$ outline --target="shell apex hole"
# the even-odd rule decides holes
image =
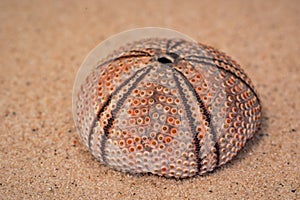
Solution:
[[[163,64],[173,63],[174,62],[165,56],[161,56],[163,57],[160,57],[156,60],[159,60],[157,61]]]

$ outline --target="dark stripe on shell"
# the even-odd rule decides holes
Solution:
[[[219,157],[219,148],[218,144],[216,140],[216,135],[214,129],[214,128],[211,123],[211,118],[210,114],[204,105],[203,101],[201,99],[191,84],[183,74],[183,73],[174,68],[173,68],[182,78],[184,82],[185,83],[196,98],[198,103],[200,104],[200,108],[202,109],[203,113],[202,113],[205,117],[205,119],[209,126],[211,130],[211,134],[213,135],[213,142],[215,143],[216,153],[217,158],[216,159],[218,163]],[[187,115],[191,127],[194,135],[194,142],[196,145],[196,152],[198,160],[198,172],[200,172],[201,166],[201,159],[199,142],[200,142],[198,138],[198,133],[195,126],[192,122],[193,121],[189,111],[190,106],[188,105],[186,101],[187,101],[185,96],[180,85],[178,78],[174,76],[175,81],[179,90],[181,97],[184,101],[184,105],[186,109]]]
[[[123,83],[121,86],[119,86],[111,96],[116,95],[124,86],[128,84],[131,79],[136,76],[139,76],[136,80],[128,90],[123,96],[120,100],[118,100],[116,107],[111,113],[111,117],[108,119],[108,123],[107,124],[103,129],[105,134],[103,135],[102,136],[100,148],[101,152],[101,156],[103,161],[103,163],[107,164],[106,163],[105,146],[107,139],[109,135],[109,131],[112,125],[113,125],[113,121],[115,120],[115,117],[119,110],[120,110],[121,106],[127,98],[131,93],[138,83],[149,73],[152,68],[152,66],[150,66],[145,72],[140,75],[137,75],[142,71],[146,69],[144,68],[139,70],[132,76],[124,82]],[[97,114],[98,121],[100,118],[100,113],[101,115],[100,111],[98,115]]]
[[[204,61],[197,60],[193,59],[184,59],[187,61],[194,62],[200,64],[207,65],[213,67],[217,67],[217,68],[222,70],[232,75],[246,85],[255,96],[259,105],[260,101],[257,95],[257,94],[253,88],[243,79],[230,70],[228,70],[224,68],[213,63],[208,62]],[[190,63],[194,68],[195,69],[196,69],[195,66]]]
[[[140,72],[145,68],[143,68],[137,71],[129,78],[120,85],[112,94],[108,96],[107,100],[99,110],[98,112],[97,110],[97,114],[91,125],[91,126],[88,139],[88,145],[90,152],[91,150],[91,139],[93,134],[94,134],[93,130],[95,126],[97,121],[99,121],[101,113],[103,113],[106,107],[110,104],[112,96],[113,96],[117,93],[133,78]]]
[[[143,51],[132,50],[126,53],[129,53],[127,54],[123,54],[117,57],[113,58],[110,59],[106,61],[101,63],[102,64],[97,65],[96,69],[98,69],[98,68],[114,61],[115,61],[126,58],[143,57],[151,57],[152,55],[147,52]],[[138,53],[136,54],[129,54],[131,53]]]

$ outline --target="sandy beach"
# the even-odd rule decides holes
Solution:
[[[16,1],[0,1],[0,42],[0,170],[0,199],[171,199],[300,199],[300,72],[300,27],[300,2],[296,0],[286,1],[233,1],[143,1]],[[240,64],[251,79],[260,97],[263,108],[262,129],[250,140],[234,160],[210,174],[182,180],[168,179],[152,175],[135,175],[119,172],[99,164],[82,144],[76,131],[72,114],[72,91],[76,73],[87,54],[103,40],[117,33],[130,29],[150,26],[170,28],[188,35],[196,40],[225,52]]]

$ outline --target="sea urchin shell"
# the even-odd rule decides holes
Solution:
[[[74,117],[76,126],[83,142],[88,148],[94,157],[102,163],[115,169],[132,173],[151,173],[167,177],[185,178],[209,172],[231,160],[254,134],[260,125],[261,111],[260,103],[251,81],[238,64],[229,57],[213,48],[181,38],[166,38],[150,37],[131,42],[117,49],[96,65],[87,75],[79,85],[74,98]]]

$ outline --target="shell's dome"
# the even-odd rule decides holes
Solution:
[[[254,134],[260,125],[261,111],[260,103],[251,81],[238,64],[223,53],[211,47],[197,43],[185,35],[168,29],[146,28],[122,33],[105,41],[92,51],[79,70],[75,83],[73,98],[73,113],[76,126],[83,142],[94,156],[102,163],[115,169],[132,173],[151,173],[168,177],[184,178],[209,172],[231,160]]]

